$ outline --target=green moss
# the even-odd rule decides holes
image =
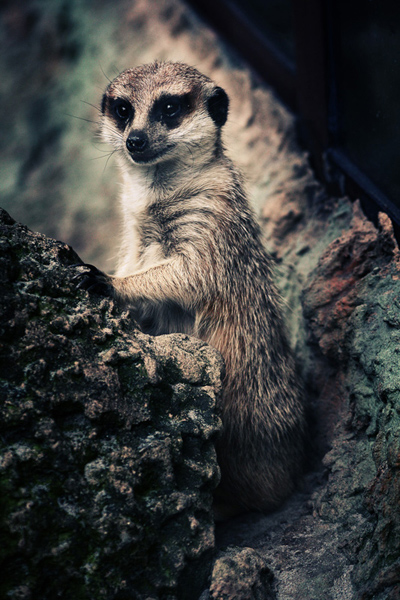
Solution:
[[[140,392],[141,394],[143,386],[148,383],[148,377],[147,372],[142,361],[134,360],[131,361],[126,359],[118,365],[117,370],[119,379],[123,393],[135,396]]]

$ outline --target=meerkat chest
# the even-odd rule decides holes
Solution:
[[[166,257],[165,249],[163,244],[155,241],[153,241],[147,245],[143,245],[140,247],[138,265],[139,269],[146,269],[155,266],[163,261]]]
[[[126,178],[124,184],[122,198],[123,236],[118,274],[124,276],[139,270],[149,268],[156,265],[166,258],[165,244],[159,224],[150,207],[155,205],[154,195],[148,185],[139,178]]]

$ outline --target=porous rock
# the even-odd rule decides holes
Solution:
[[[400,272],[399,251],[393,235],[390,219],[384,214],[380,214],[378,228],[367,220],[356,202],[351,227],[329,246],[323,255],[305,293],[304,310],[310,329],[310,341],[315,348],[316,364],[320,364],[327,381],[324,402],[336,407],[336,422],[331,439],[331,449],[323,459],[329,477],[326,484],[314,497],[314,511],[316,517],[339,526],[340,548],[351,564],[351,579],[354,589],[354,598],[365,600],[398,599],[400,592],[400,449],[399,441],[400,373],[399,369],[400,313]]]
[[[0,597],[18,599],[154,599],[197,598],[203,590],[211,567],[214,539],[211,501],[219,477],[213,441],[221,425],[214,409],[221,385],[222,362],[218,353],[201,342],[179,335],[150,338],[134,329],[128,315],[120,311],[110,299],[97,299],[77,290],[72,280],[79,258],[69,246],[28,230],[0,211],[0,278],[1,284],[0,353],[0,438],[1,570]]]
[[[213,568],[209,596],[210,600],[232,600],[236,598],[242,600],[274,600],[275,596],[271,587],[273,576],[268,566],[264,557],[254,549],[245,547],[240,549],[234,548],[229,548],[219,554]]]

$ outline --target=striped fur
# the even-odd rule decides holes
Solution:
[[[184,332],[206,341],[221,352],[226,362],[222,407],[223,432],[218,442],[217,451],[222,477],[216,496],[216,509],[219,516],[226,516],[242,510],[270,510],[278,506],[293,490],[302,465],[305,424],[303,401],[292,355],[285,336],[278,296],[271,277],[272,263],[261,243],[260,232],[243,190],[242,179],[222,149],[220,132],[228,108],[226,96],[213,82],[193,68],[177,63],[155,63],[123,72],[108,87],[103,99],[102,136],[114,147],[123,176],[122,210],[123,226],[119,263],[115,277],[104,276],[118,299],[133,306],[137,319],[144,331],[154,334]],[[162,104],[165,94],[184,99],[178,121],[164,122],[154,107]],[[126,141],[132,131],[140,133],[148,142],[145,159],[128,151]],[[129,103],[131,118],[124,123],[114,117],[113,107],[120,98]]]

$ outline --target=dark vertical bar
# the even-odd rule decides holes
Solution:
[[[280,97],[290,108],[294,109],[296,102],[295,81],[293,65],[286,58],[255,25],[242,9],[234,1],[228,0],[189,0],[197,12],[202,16],[239,50],[241,55],[247,60],[263,79],[273,86]]]
[[[296,72],[297,108],[299,115],[300,134],[314,157],[314,165],[319,175],[323,176],[324,172],[322,154],[327,147],[329,139],[328,132],[328,52],[326,28],[325,2],[321,0],[293,0],[296,49]]]

